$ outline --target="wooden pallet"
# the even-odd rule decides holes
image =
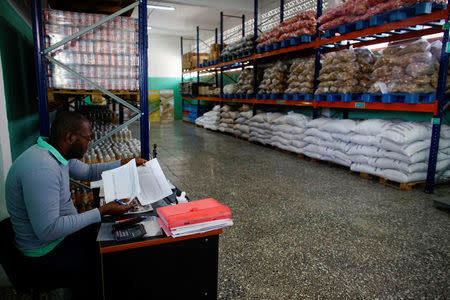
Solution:
[[[383,178],[379,178],[379,181],[380,183],[385,185],[391,187],[401,190],[409,191],[413,189],[414,187],[419,186],[423,187],[426,183],[426,181],[421,181],[406,183],[400,183],[389,180]]]
[[[77,97],[91,96],[93,103],[101,103],[105,95],[103,92],[96,90],[87,90],[65,89],[58,89],[48,88],[47,91],[48,99],[49,103],[54,102],[63,102],[70,101]],[[134,104],[139,103],[140,99],[140,91],[118,90],[111,90],[110,92],[126,101]]]

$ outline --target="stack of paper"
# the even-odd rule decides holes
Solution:
[[[118,168],[102,172],[102,176],[104,188],[104,194],[106,203],[119,199],[129,198],[132,200],[136,197],[139,201],[141,205],[148,205],[164,198],[172,194],[171,186],[167,180],[156,158],[149,161],[143,166],[137,167],[134,159],[122,166]]]
[[[159,217],[158,222],[168,236],[178,237],[193,234],[214,230],[233,225],[233,221],[231,219],[231,213],[228,207],[219,203],[219,202],[212,198],[204,199],[175,205],[157,208],[156,211]]]

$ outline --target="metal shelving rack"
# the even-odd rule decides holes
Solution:
[[[148,99],[148,62],[147,51],[148,47],[147,28],[147,0],[140,0],[135,2],[111,15],[104,18],[96,23],[77,32],[46,49],[44,47],[44,41],[41,4],[39,0],[33,0],[32,19],[33,29],[34,49],[39,106],[40,126],[40,134],[43,136],[49,136],[50,130],[50,125],[48,113],[47,84],[47,79],[45,63],[46,59],[59,66],[79,78],[92,85],[95,89],[99,90],[121,105],[137,113],[134,117],[119,126],[89,146],[94,147],[123,128],[140,119],[141,157],[149,159],[150,155],[149,142]],[[116,17],[136,7],[139,7],[139,80],[140,102],[140,110],[121,98],[91,81],[87,78],[73,70],[66,65],[56,60],[49,55],[52,51],[67,43],[76,39],[87,32]]]
[[[252,56],[195,69],[183,73],[197,72],[197,74],[206,71],[222,70],[226,67],[239,68],[245,63],[253,64],[255,81],[254,87],[256,95],[256,75],[258,61],[265,58],[286,57],[291,58],[301,56],[301,52],[307,50],[313,50],[315,54],[315,90],[317,86],[317,80],[320,69],[320,55],[324,50],[339,51],[336,46],[345,41],[354,41],[352,47],[360,47],[374,44],[408,39],[436,33],[442,32],[441,20],[449,21],[449,6],[447,1],[447,9],[439,10],[431,13],[365,29],[327,38],[322,38],[319,29],[313,42],[288,47],[259,54],[255,52]],[[313,117],[317,117],[319,108],[323,107],[349,109],[368,110],[403,111],[433,113],[432,137],[430,143],[430,152],[425,191],[427,193],[433,193],[441,124],[443,112],[446,106],[445,93],[446,81],[448,70],[448,55],[445,50],[449,36],[448,29],[444,31],[438,79],[438,85],[436,93],[436,102],[429,104],[376,103],[354,102],[342,102],[312,101],[292,101],[279,99],[275,100],[241,99],[226,99],[218,97],[182,97],[186,99],[208,101],[274,105],[299,106],[308,106],[313,108]],[[254,37],[256,41],[258,30],[258,0],[254,0]],[[392,31],[422,24],[430,25],[428,29],[416,30],[405,30],[401,35]],[[322,14],[323,0],[317,0],[317,19]],[[284,0],[280,0],[280,22],[284,19]],[[344,118],[348,116],[348,109],[344,113]],[[371,37],[371,40],[361,39],[363,37]]]

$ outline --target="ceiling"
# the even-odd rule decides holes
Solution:
[[[188,38],[194,38],[196,35],[196,28],[198,25],[202,29],[220,29],[220,11],[227,15],[240,16],[245,15],[246,21],[253,19],[253,12],[254,0],[173,0],[154,1],[148,0],[148,4],[154,4],[171,5],[177,8],[173,11],[154,9],[148,9],[148,25],[152,27],[148,34],[155,34],[181,36]],[[110,14],[134,2],[133,0],[47,0],[50,8],[63,10],[96,13]],[[259,13],[264,12],[279,6],[281,0],[258,0]],[[242,19],[236,18],[224,17],[224,31],[241,24]],[[205,40],[214,36],[214,32],[210,31],[200,30],[200,39]],[[138,18],[138,7],[124,15]]]

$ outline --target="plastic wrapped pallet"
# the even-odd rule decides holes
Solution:
[[[287,90],[286,88],[285,93],[290,94],[312,94],[314,86],[314,68],[315,62],[313,58],[308,58],[304,59],[295,59],[290,67],[287,81],[288,85]]]
[[[430,45],[426,40],[421,39],[412,43],[405,47],[397,46],[392,46],[385,49],[382,56],[378,58],[373,70],[372,77],[373,84],[369,91],[371,93],[432,93],[436,91],[437,83],[438,62],[433,57]]]
[[[372,52],[370,50],[363,48],[359,48],[355,49],[351,48],[345,50],[329,53],[324,56],[319,76],[320,83],[316,92],[316,94],[338,93],[342,94],[359,93],[363,93],[367,92],[371,85],[371,73],[375,59]]]
[[[264,72],[263,80],[260,82],[259,89],[258,93],[263,94],[280,94],[284,92],[285,88],[286,76],[286,72],[287,68],[285,64],[279,61],[274,65],[267,68]]]
[[[220,54],[222,58],[223,58],[230,55],[234,55],[241,56],[245,54],[250,55],[253,51],[253,46],[254,44],[253,39],[253,35],[248,35],[244,37],[243,37],[236,42],[233,43],[225,47]]]

